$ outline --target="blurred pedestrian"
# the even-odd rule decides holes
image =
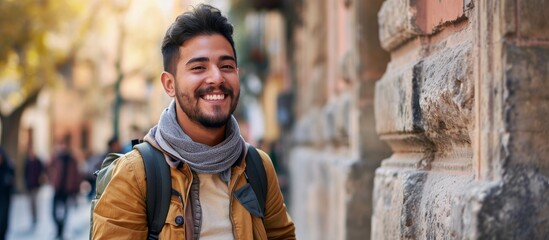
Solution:
[[[0,145],[0,240],[4,240],[5,239],[8,227],[9,214],[10,210],[11,196],[14,186],[14,171],[9,158],[7,154],[4,149]]]
[[[88,194],[88,199],[90,200],[94,197],[95,193],[96,185],[96,178],[94,174],[96,171],[100,169],[103,161],[106,157],[108,153],[122,153],[122,147],[119,141],[118,137],[114,136],[108,140],[107,146],[107,150],[105,153],[91,157],[87,162],[87,175],[86,177],[90,184],[91,188]]]
[[[54,152],[49,170],[49,179],[54,188],[53,209],[53,216],[57,229],[57,239],[63,239],[63,232],[69,208],[68,205],[69,201],[79,192],[80,178],[77,162],[70,149],[70,136],[68,135],[57,143]]]
[[[44,167],[42,161],[35,153],[32,145],[30,143],[26,152],[25,161],[25,169],[24,173],[25,179],[25,183],[30,202],[31,213],[31,217],[32,221],[31,229],[35,228],[37,221],[37,196],[42,182],[41,181],[44,170]]]

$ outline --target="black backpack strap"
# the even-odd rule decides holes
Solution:
[[[267,193],[268,183],[264,166],[261,158],[256,148],[248,144],[248,150],[246,158],[246,167],[245,172],[248,177],[249,183],[256,194],[260,207],[265,215],[265,205],[267,197]]]
[[[169,166],[164,159],[164,155],[159,151],[146,142],[144,142],[133,146],[141,153],[144,163],[146,175],[147,194],[146,199],[148,231],[148,240],[156,240],[165,223],[169,208],[171,196],[171,175]]]

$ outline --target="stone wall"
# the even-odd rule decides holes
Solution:
[[[546,90],[549,86],[549,27],[542,9],[549,7],[549,1],[488,0],[484,1],[462,0],[386,0],[378,14],[381,42],[384,49],[391,52],[391,60],[383,77],[376,85],[375,98],[376,129],[380,137],[389,144],[393,152],[376,171],[374,191],[372,226],[372,239],[545,239],[549,234],[549,204],[546,200],[549,196],[549,126],[546,122],[549,118],[549,95]]]

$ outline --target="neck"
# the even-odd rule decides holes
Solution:
[[[218,128],[207,128],[196,122],[192,121],[183,113],[177,113],[177,120],[180,126],[185,133],[195,142],[201,143],[210,146],[214,146],[220,143],[225,139],[225,135],[226,125],[222,127]]]

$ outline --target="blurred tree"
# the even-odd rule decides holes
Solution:
[[[81,45],[87,31],[93,22],[96,11],[101,1],[33,0],[0,0],[0,49],[0,121],[2,126],[0,142],[13,158],[17,158],[18,140],[18,133],[22,114],[25,108],[35,102],[40,91],[45,85],[54,86],[64,83],[58,80],[63,79],[70,85],[71,70],[77,51]]]
[[[124,53],[124,44],[126,36],[126,28],[123,20],[123,16],[126,12],[131,4],[132,0],[120,0],[112,2],[112,6],[117,14],[117,20],[119,31],[118,30],[119,35],[117,45],[117,54],[115,62],[116,72],[115,92],[115,99],[113,109],[113,135],[118,139],[120,135],[120,111],[122,103],[121,84],[125,76],[123,69],[122,64]]]

